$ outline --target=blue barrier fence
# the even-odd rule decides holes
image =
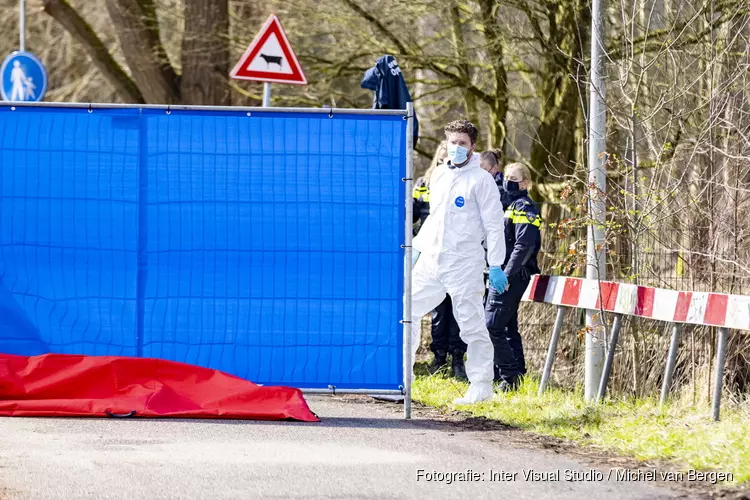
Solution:
[[[403,114],[265,110],[137,107],[13,106],[0,105],[0,352],[28,355],[47,353],[157,357],[218,369],[261,384],[313,388],[398,390],[403,382],[402,324],[403,311],[406,125]]]

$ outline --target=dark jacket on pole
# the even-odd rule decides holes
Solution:
[[[361,87],[374,92],[373,109],[406,109],[406,103],[412,101],[400,68],[395,58],[389,54],[378,58],[375,66],[367,70],[361,82]],[[415,114],[414,121],[414,146],[418,139],[418,121]]]

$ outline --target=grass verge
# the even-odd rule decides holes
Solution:
[[[600,404],[585,402],[582,388],[572,391],[551,387],[541,396],[537,396],[539,379],[528,378],[518,392],[513,394],[497,394],[494,401],[468,406],[453,406],[452,401],[465,392],[467,385],[439,375],[418,376],[413,386],[413,400],[430,406],[460,410],[475,416],[496,420],[520,429],[564,439],[633,457],[639,460],[668,460],[683,470],[731,472],[734,480],[725,482],[724,486],[737,486],[750,482],[750,411],[746,406],[722,407],[721,422],[710,421],[710,408],[690,406],[673,403],[660,407],[657,399],[609,399]]]

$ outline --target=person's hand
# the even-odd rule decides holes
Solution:
[[[412,267],[414,267],[420,255],[420,252],[414,249],[412,249]]]
[[[492,266],[489,270],[489,279],[490,283],[497,292],[501,294],[505,292],[508,284],[508,279],[501,267],[497,266]]]

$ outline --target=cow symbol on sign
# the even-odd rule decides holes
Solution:
[[[250,44],[230,73],[231,78],[244,80],[305,85],[308,83],[304,75],[297,59],[276,15],[271,15],[255,38]]]
[[[281,70],[283,58],[282,56],[275,56],[267,55],[262,53],[261,52],[260,57],[266,62],[267,68],[272,64],[277,64]]]

